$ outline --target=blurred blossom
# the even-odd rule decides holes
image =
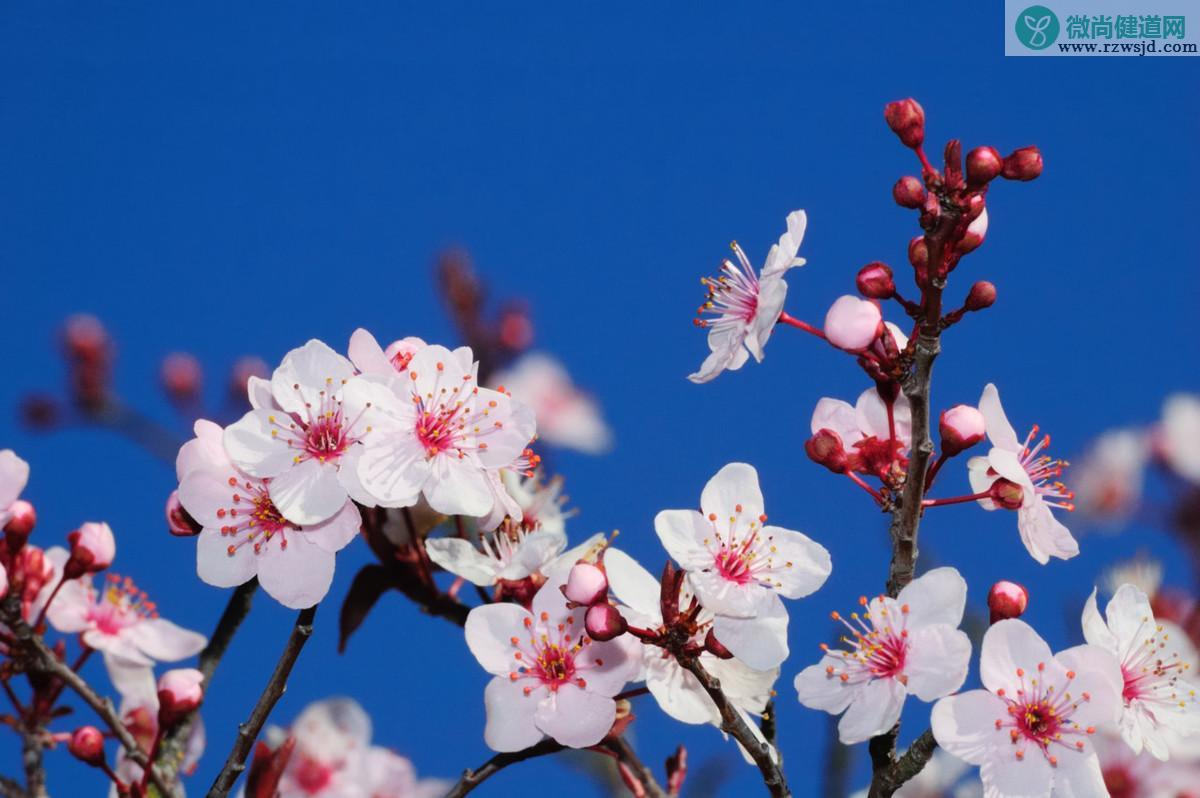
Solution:
[[[1110,595],[1115,594],[1118,588],[1125,584],[1131,584],[1153,599],[1158,593],[1163,581],[1163,567],[1160,561],[1144,557],[1137,558],[1116,563],[1103,573],[1101,580],[1105,593]]]
[[[1099,759],[1105,787],[1113,798],[1187,798],[1195,794],[1196,785],[1200,783],[1200,765],[1196,761],[1177,758],[1164,762],[1149,756],[1135,754],[1114,730],[1103,728],[1091,739]]]
[[[593,397],[577,388],[563,365],[551,356],[537,351],[523,356],[504,371],[493,376],[489,383],[504,390],[533,408],[536,416],[539,439],[552,445],[580,451],[589,454],[601,454],[612,447],[612,432],[602,416],[600,406]]]
[[[1163,408],[1157,443],[1160,452],[1166,463],[1182,477],[1196,483],[1200,483],[1200,397],[1186,394],[1176,394],[1167,398]]]
[[[1136,508],[1142,497],[1144,470],[1149,452],[1148,442],[1144,432],[1132,429],[1115,429],[1107,432],[1097,438],[1080,462],[1074,465],[1072,482],[1076,492],[1076,505],[1080,512],[1091,518],[1103,521],[1118,522],[1127,519]]]

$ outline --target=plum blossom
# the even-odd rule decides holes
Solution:
[[[197,573],[204,582],[221,588],[240,585],[257,576],[264,590],[283,605],[295,609],[311,607],[327,595],[335,569],[335,554],[355,539],[361,525],[361,515],[354,503],[344,496],[337,512],[319,523],[302,525],[288,520],[275,504],[276,479],[254,477],[236,467],[223,449],[223,430],[211,421],[199,420],[193,425],[196,437],[182,447],[176,461],[180,503],[203,528],[197,538]]]
[[[602,416],[598,402],[590,395],[576,387],[566,369],[559,361],[544,353],[533,352],[524,355],[508,368],[492,377],[490,383],[520,398],[533,408],[537,421],[539,440],[551,445],[572,449],[588,454],[602,454],[612,447],[612,432]]]
[[[1181,476],[1195,483],[1200,483],[1200,397],[1186,394],[1176,394],[1167,398],[1164,404],[1158,438],[1159,449],[1166,463]]]
[[[1078,507],[1083,514],[1095,519],[1116,521],[1128,518],[1141,500],[1144,471],[1149,453],[1147,436],[1139,430],[1117,429],[1106,432],[1096,439],[1080,463],[1073,468]]]
[[[799,532],[768,525],[756,470],[748,464],[732,463],[723,467],[706,485],[700,499],[701,510],[665,510],[656,515],[655,530],[667,551],[687,573],[688,583],[703,607],[715,613],[713,632],[731,653],[755,670],[768,670],[777,666],[787,657],[787,612],[780,597],[801,598],[819,589],[831,572],[831,557],[825,548]]]
[[[664,649],[644,644],[641,648],[644,681],[648,689],[664,712],[683,723],[720,725],[721,718],[719,711],[695,676],[680,666],[676,659]],[[624,606],[622,613],[630,623],[643,629],[658,630],[663,626],[660,582],[623,551],[610,547],[605,550],[604,561],[611,592]],[[778,667],[758,672],[737,659],[722,659],[704,650],[698,657],[706,671],[718,679],[727,697],[738,709],[757,715],[762,714],[772,694],[772,688],[779,674]],[[691,642],[702,648],[715,617],[711,611],[701,609]],[[685,582],[681,588],[680,605],[686,608],[693,596]]]
[[[414,352],[403,374],[362,377],[348,384],[345,397],[357,407],[371,407],[371,424],[363,431],[363,452],[358,464],[358,475],[366,492],[380,505],[390,507],[412,506],[422,494],[434,510],[447,515],[485,516],[493,509],[496,499],[489,473],[504,468],[527,472],[537,460],[527,448],[537,429],[532,409],[507,394],[476,386],[477,367],[467,346],[453,351],[431,344]]]
[[[1193,762],[1181,762],[1179,756],[1165,762],[1151,757],[1135,754],[1115,730],[1100,729],[1093,739],[1093,744],[1099,758],[1105,787],[1112,798],[1193,798],[1196,784],[1200,784],[1200,764]]]
[[[480,520],[479,525],[485,529],[493,529],[502,524],[529,532],[541,529],[559,533],[565,532],[565,520],[574,514],[575,510],[567,511],[563,509],[567,499],[563,494],[563,479],[560,475],[547,480],[541,470],[525,475],[509,469],[498,471],[499,486],[505,497],[503,515],[490,515]]]
[[[826,397],[819,400],[812,415],[810,426],[814,435],[825,429],[835,432],[840,438],[847,457],[847,467],[851,470],[883,477],[889,474],[895,465],[904,466],[911,443],[911,407],[908,399],[902,393],[897,396],[889,415],[889,408],[873,386],[864,391],[853,406],[843,400]]]
[[[17,502],[28,481],[30,469],[28,463],[15,454],[11,449],[0,450],[0,529],[7,525],[13,516],[12,505]]]
[[[369,428],[369,404],[359,401],[361,393],[345,396],[345,385],[355,374],[352,363],[315,338],[303,346],[288,352],[268,383],[255,377],[248,381],[248,392],[253,409],[224,431],[223,444],[230,461],[246,475],[271,480],[272,503],[285,520],[298,525],[319,524],[344,510],[348,496],[373,505],[361,490],[354,465],[362,450],[356,445]]]
[[[160,702],[159,692],[165,680],[168,686],[179,683],[199,684],[202,674],[194,669],[177,669],[166,672],[156,685],[152,669],[147,667],[120,671],[122,679],[114,684],[121,697],[119,713],[123,723],[141,749],[149,755],[159,730]],[[184,745],[180,772],[189,775],[193,772],[206,747],[206,731],[202,716],[197,712]],[[131,758],[123,747],[118,746],[114,770],[125,783],[141,782],[144,770]],[[109,793],[110,798],[119,798],[114,784]]]
[[[627,635],[605,642],[591,641],[584,632],[584,608],[569,609],[560,588],[565,582],[565,573],[543,585],[533,598],[531,611],[511,603],[484,604],[473,609],[468,616],[464,633],[469,648],[486,671],[494,675],[484,691],[487,718],[484,736],[487,745],[498,752],[516,751],[535,744],[546,734],[567,747],[582,748],[597,744],[608,734],[616,718],[615,695],[638,674],[642,663],[638,641]]]
[[[1170,757],[1168,733],[1190,736],[1200,731],[1200,704],[1196,697],[1198,686],[1190,675],[1197,662],[1197,654],[1184,630],[1169,621],[1156,621],[1146,594],[1131,584],[1121,585],[1107,605],[1104,616],[1099,615],[1095,589],[1084,606],[1082,618],[1083,633],[1087,642],[1111,652],[1119,661],[1123,680],[1122,707],[1119,723],[1121,735],[1136,754],[1144,750],[1162,761]]]
[[[53,579],[42,589],[51,593],[39,598],[39,602],[49,601],[45,615],[55,629],[64,634],[80,634],[85,645],[102,653],[111,679],[118,687],[159,662],[174,662],[197,654],[207,642],[203,635],[183,628],[159,616],[155,605],[130,579],[109,573],[101,590],[97,590],[91,576],[65,580]],[[64,548],[54,546],[45,553],[56,574],[61,574],[69,556]]]
[[[960,689],[970,667],[971,641],[959,628],[965,606],[967,585],[956,569],[945,567],[935,569],[910,582],[895,598],[880,596],[868,602],[865,596],[859,600],[865,611],[852,613],[848,621],[836,611],[832,616],[847,628],[849,635],[842,638],[848,649],[838,649],[822,644],[824,655],[819,663],[806,668],[793,680],[801,704],[833,714],[845,713],[839,723],[839,739],[846,744],[858,743],[889,730],[899,720],[905,699],[909,693],[928,703]]]
[[[1007,619],[992,625],[983,638],[980,669],[984,689],[969,691],[941,699],[933,708],[931,726],[936,741],[948,752],[980,768],[986,796],[997,798],[1027,798],[1051,795],[1106,796],[1099,762],[1090,740],[1100,727],[1115,720],[1120,708],[1122,679],[1116,658],[1097,646],[1081,645],[1055,654],[1028,624],[1018,619]]]
[[[1069,510],[1075,509],[1069,502],[1073,495],[1062,482],[1057,481],[1067,463],[1042,454],[1051,441],[1048,435],[1033,444],[1039,428],[1035,425],[1023,442],[1019,440],[1001,405],[997,389],[993,384],[988,384],[982,394],[978,407],[985,419],[988,437],[993,447],[986,456],[971,457],[967,464],[973,492],[980,494],[987,492],[997,480],[1002,478],[1021,488],[1021,503],[1018,511],[1018,528],[1021,539],[1032,558],[1045,565],[1051,556],[1066,560],[1079,554],[1078,545],[1068,529],[1053,516],[1051,507]],[[978,503],[989,511],[999,508],[991,498],[981,498]]]
[[[804,210],[797,210],[786,216],[787,230],[769,252],[760,277],[756,273],[737,241],[730,244],[738,264],[727,259],[722,263],[721,272],[716,278],[703,278],[702,282],[708,289],[706,301],[698,310],[696,325],[709,330],[708,343],[711,352],[697,372],[690,375],[688,379],[695,383],[709,382],[724,371],[739,369],[752,354],[758,363],[764,359],[763,349],[782,312],[787,290],[784,274],[791,268],[804,265],[805,260],[796,256],[806,230],[807,218]],[[699,314],[711,314],[717,318],[701,319]]]

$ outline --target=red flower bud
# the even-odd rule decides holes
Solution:
[[[625,633],[627,629],[627,623],[616,607],[607,603],[599,603],[590,607],[585,614],[585,629],[591,638],[598,641],[605,641],[613,639]]]
[[[1023,504],[1023,487],[1005,478],[998,478],[991,486],[988,492],[988,496],[999,508],[1013,510],[1019,510]]]
[[[957,405],[942,412],[939,419],[939,431],[943,456],[952,457],[977,444],[986,436],[983,414],[975,407],[968,405]]]
[[[865,297],[877,299],[888,299],[895,295],[895,286],[892,269],[882,262],[873,262],[861,268],[856,279],[856,284],[859,291]]]
[[[204,676],[199,670],[191,668],[167,670],[158,680],[157,691],[160,706],[159,711],[159,721],[161,726],[166,727],[172,726],[188,714],[198,708],[203,698],[203,686]]]
[[[730,659],[734,656],[715,636],[712,628],[710,627],[705,637],[704,644],[705,650],[717,657],[721,659]]]
[[[905,146],[915,149],[923,144],[924,138],[924,126],[925,120],[923,108],[912,98],[887,103],[884,112],[885,120],[890,129],[897,135]]]
[[[606,599],[608,591],[608,582],[604,571],[599,567],[593,564],[585,562],[580,562],[574,565],[569,574],[566,584],[562,586],[562,592],[569,602],[577,605],[589,607]]]
[[[163,361],[161,368],[161,378],[163,387],[170,399],[180,402],[191,401],[198,397],[201,388],[202,376],[202,369],[197,359],[189,353],[178,352],[169,354]]]
[[[846,473],[848,467],[843,441],[837,432],[823,427],[805,443],[805,450],[810,459],[836,473]]]
[[[11,504],[8,509],[9,520],[4,529],[10,553],[18,550],[23,546],[36,525],[37,516],[34,506],[28,501],[19,499]]]
[[[203,528],[186,512],[179,500],[177,489],[169,495],[165,507],[165,514],[168,531],[173,535],[183,537],[198,535]]]
[[[74,579],[86,574],[102,571],[110,566],[115,555],[115,541],[111,528],[105,523],[87,522],[78,529],[68,534],[67,538],[70,544],[70,557],[64,567],[64,579]]]
[[[983,186],[1001,174],[1004,167],[1004,160],[1000,154],[995,148],[988,146],[981,146],[973,149],[968,153],[966,163],[966,173],[969,184],[976,186]]]
[[[928,251],[924,236],[917,236],[910,241],[908,249],[908,257],[910,264],[919,271],[923,271],[927,269],[928,263]]]
[[[987,597],[987,601],[990,612],[990,623],[994,624],[1000,620],[1016,618],[1020,617],[1026,609],[1028,601],[1028,592],[1024,587],[1016,583],[1008,581],[999,581],[992,586]]]
[[[1005,179],[1024,181],[1030,181],[1040,176],[1043,170],[1043,158],[1037,146],[1029,146],[1016,150],[1004,159],[1002,174]]]
[[[93,726],[84,726],[75,730],[72,734],[68,744],[68,751],[78,759],[95,768],[105,763],[104,737],[101,731]]]
[[[911,176],[903,176],[893,185],[893,199],[899,206],[912,209],[920,208],[925,201],[927,194],[924,186],[918,178]]]
[[[988,227],[988,215],[985,206],[979,214],[967,227],[962,237],[958,242],[956,249],[961,254],[966,254],[978,248],[984,241]]]
[[[987,281],[978,281],[972,285],[964,304],[964,307],[969,311],[978,311],[990,307],[994,302],[996,298],[996,289],[994,285]]]
[[[63,343],[67,356],[74,361],[90,363],[99,363],[107,361],[110,354],[110,338],[104,325],[94,316],[87,314],[76,314],[67,319],[63,328]]]

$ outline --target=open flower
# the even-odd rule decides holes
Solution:
[[[851,470],[874,475],[883,478],[896,466],[903,468],[906,464],[906,456],[911,444],[911,407],[908,399],[901,392],[890,409],[873,386],[864,391],[853,406],[843,400],[826,397],[819,400],[815,408],[810,422],[811,430],[814,435],[825,429],[835,432],[840,438],[847,457],[847,467]]]
[[[592,454],[601,454],[612,447],[612,432],[602,417],[599,405],[593,397],[576,387],[566,369],[559,361],[544,353],[535,352],[524,355],[508,368],[492,377],[490,383],[521,399],[532,407],[536,415],[539,440],[549,444]]]
[[[906,696],[911,694],[924,701],[933,701],[960,689],[969,669],[971,646],[968,636],[958,628],[965,606],[967,585],[956,569],[945,567],[932,570],[908,584],[895,599],[882,595],[868,602],[865,597],[859,600],[866,609],[862,615],[852,613],[849,621],[835,611],[833,618],[844,624],[850,633],[842,638],[848,649],[834,649],[822,644],[823,660],[798,674],[794,682],[802,705],[834,714],[845,712],[839,724],[840,742],[852,745],[888,731],[899,719]]]
[[[432,344],[414,353],[403,375],[359,378],[346,387],[347,402],[353,397],[356,406],[372,408],[371,424],[363,436],[364,451],[357,467],[362,486],[380,505],[392,507],[412,506],[422,494],[434,510],[447,515],[485,516],[497,501],[488,474],[503,468],[529,471],[533,457],[527,448],[537,429],[532,410],[507,394],[476,386],[476,367],[468,347],[453,351]]]
[[[313,524],[300,525],[286,519],[275,503],[276,480],[256,478],[238,469],[225,454],[222,430],[217,424],[201,419],[194,424],[196,437],[182,447],[177,460],[180,503],[203,528],[197,538],[197,573],[204,582],[219,587],[237,586],[257,576],[264,590],[283,605],[295,609],[313,606],[327,594],[335,571],[335,554],[355,538],[361,526],[361,514],[353,502],[343,496],[341,507],[329,519]]]
[[[248,389],[253,409],[224,431],[223,445],[234,466],[252,477],[272,480],[273,504],[284,518],[295,524],[316,524],[331,518],[344,509],[348,495],[371,505],[358,484],[354,463],[361,450],[356,445],[369,426],[362,417],[369,407],[343,397],[345,384],[355,375],[352,363],[316,339],[288,353],[271,377],[269,395],[264,395],[264,380],[250,379]]]
[[[937,743],[951,754],[980,767],[986,795],[996,798],[1026,798],[1051,795],[1090,796],[1108,795],[1091,739],[1100,726],[1115,721],[1120,706],[1122,679],[1115,657],[1097,646],[1083,645],[1054,654],[1032,628],[1019,619],[1008,619],[993,624],[983,638],[980,669],[984,688],[942,698],[933,708],[931,726]]]
[[[656,515],[655,529],[666,550],[688,574],[689,584],[702,605],[715,614],[714,631],[719,640],[737,657],[757,671],[776,667],[787,657],[787,613],[779,597],[801,598],[819,589],[832,570],[828,550],[801,533],[767,524],[757,472],[750,464],[730,463],[721,469],[706,485],[700,499],[701,510],[665,510]]]
[[[805,264],[805,259],[795,257],[806,229],[807,218],[803,209],[788,214],[786,231],[769,251],[761,276],[757,275],[740,246],[734,241],[731,246],[738,263],[725,259],[718,277],[701,280],[708,290],[706,301],[699,309],[696,325],[709,330],[708,343],[711,352],[698,371],[688,377],[692,382],[703,383],[711,380],[725,370],[735,370],[741,367],[751,353],[760,363],[764,356],[763,349],[782,312],[788,286],[783,278],[788,269]],[[717,318],[703,320],[699,314],[711,314]]]
[[[28,463],[15,454],[11,449],[0,450],[0,529],[7,525],[12,516],[10,508],[19,498],[27,484],[30,471]]]
[[[1156,621],[1147,595],[1130,583],[1120,586],[1107,605],[1104,617],[1099,614],[1095,589],[1085,605],[1082,617],[1083,632],[1087,642],[1111,652],[1119,661],[1123,680],[1123,705],[1119,725],[1122,736],[1136,754],[1144,748],[1161,761],[1170,758],[1169,734],[1190,735],[1200,732],[1200,707],[1195,694],[1200,687],[1190,678],[1198,657],[1184,630],[1167,621]]]
[[[559,587],[566,582],[564,573],[561,578],[548,581],[533,598],[532,611],[510,603],[485,604],[470,610],[464,631],[469,648],[486,671],[494,675],[485,691],[487,722],[484,735],[486,743],[495,751],[517,751],[536,743],[546,734],[567,747],[582,748],[599,743],[608,733],[617,717],[614,696],[639,672],[641,661],[638,642],[627,635],[603,643],[590,640],[586,635],[583,622],[584,608],[569,609]]]
[[[1035,425],[1023,442],[1018,438],[1001,405],[997,389],[993,384],[987,384],[979,401],[979,409],[984,416],[988,438],[994,446],[986,456],[972,457],[968,462],[970,481],[975,494],[987,492],[996,481],[1003,478],[1021,489],[1021,503],[1018,511],[1018,527],[1021,540],[1032,557],[1044,565],[1051,556],[1067,560],[1079,553],[1078,545],[1068,529],[1053,516],[1051,507],[1069,510],[1074,509],[1068,500],[1074,496],[1058,479],[1067,463],[1042,454],[1051,441],[1048,435],[1034,443],[1039,428]],[[990,498],[980,498],[979,504],[990,511],[999,508]]]

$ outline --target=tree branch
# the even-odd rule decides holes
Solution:
[[[245,761],[261,729],[274,707],[285,691],[288,677],[305,644],[312,633],[312,626],[316,611],[315,605],[300,612],[284,649],[268,682],[246,722],[241,724],[233,747],[224,765],[207,794],[207,798],[226,798],[237,779],[245,769]]]
[[[43,730],[37,725],[30,726],[28,720],[21,730],[22,744],[22,764],[25,774],[26,786],[23,790],[14,782],[9,785],[17,790],[17,795],[30,798],[48,798],[45,780]]]
[[[17,782],[7,777],[0,776],[0,798],[31,798],[28,792]]]
[[[623,737],[617,736],[603,743],[617,758],[618,762],[624,764],[631,772],[644,789],[645,795],[651,798],[667,798],[667,793],[659,784],[650,769],[641,761],[636,752]]]
[[[906,753],[883,769],[875,771],[869,793],[867,798],[888,798],[905,783],[919,773],[929,761],[937,745],[931,730],[925,730],[910,746]]]
[[[551,754],[564,750],[564,746],[554,740],[547,738],[531,747],[515,752],[497,754],[475,770],[465,770],[459,780],[445,798],[461,798],[469,793],[489,778],[508,766],[534,758]]]

